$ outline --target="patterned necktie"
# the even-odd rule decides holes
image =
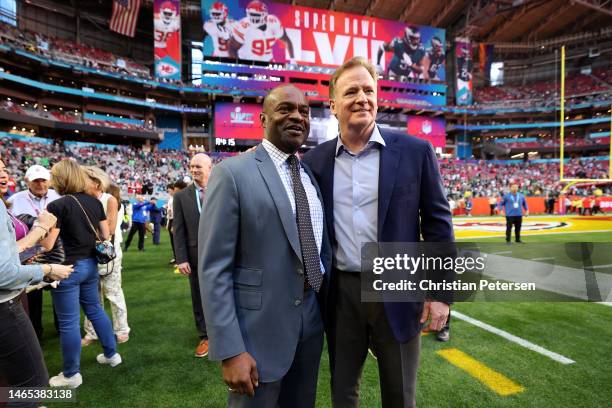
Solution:
[[[311,288],[317,292],[319,291],[322,284],[323,278],[321,271],[320,258],[315,239],[310,214],[309,204],[305,190],[301,180],[298,160],[295,155],[291,155],[287,160],[290,168],[296,207],[296,218],[304,267],[306,272],[307,281]]]

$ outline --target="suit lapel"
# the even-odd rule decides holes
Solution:
[[[195,215],[196,219],[199,219],[199,214],[195,195],[196,193],[196,188],[194,183],[191,184],[191,185],[187,187],[188,191],[187,192],[187,202],[190,207],[190,209],[189,214],[194,215]]]
[[[335,238],[333,208],[334,175],[335,161],[335,153],[336,143],[328,143],[329,150],[323,152],[324,159],[321,166],[319,186],[322,194],[323,200],[322,200],[325,212],[325,218],[330,239],[330,242],[334,242]]]
[[[302,260],[299,238],[296,221],[285,189],[279,176],[274,164],[262,145],[259,145],[255,153],[255,158],[259,170],[266,184],[274,202],[289,242],[297,256]]]
[[[381,238],[382,230],[387,213],[396,179],[397,169],[399,162],[400,154],[399,149],[395,146],[396,136],[393,135],[389,137],[384,134],[381,129],[381,135],[385,139],[386,146],[382,146],[380,152],[380,157],[378,189],[378,231],[377,235],[380,242]]]

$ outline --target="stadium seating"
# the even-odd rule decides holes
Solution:
[[[22,30],[7,24],[0,23],[0,44],[5,44],[44,56],[53,59],[76,65],[81,65],[90,68],[148,79],[151,79],[150,70],[145,66],[137,63],[129,58],[117,56],[110,52],[106,51],[83,44],[78,44],[72,41],[44,35],[27,30]]]
[[[37,109],[29,105],[21,105],[7,99],[0,101],[0,110],[5,110],[14,113],[36,117],[51,120],[67,123],[78,123],[111,128],[141,131],[146,131],[155,130],[154,126],[147,124],[142,124],[128,123],[110,120],[102,120],[86,119],[82,117],[82,113],[78,111],[74,111],[66,109]]]
[[[519,86],[485,87],[476,90],[474,94],[475,105],[487,105],[510,106],[514,105],[531,106],[554,106],[559,104],[558,85],[553,81],[548,81]],[[571,104],[610,99],[611,91],[611,86],[606,86],[605,82],[610,83],[612,76],[612,68],[594,70],[592,76],[580,74],[568,76],[566,80],[566,103]]]

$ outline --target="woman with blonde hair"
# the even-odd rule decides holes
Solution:
[[[0,374],[8,387],[45,387],[49,379],[42,351],[32,324],[25,312],[20,299],[25,293],[26,286],[40,282],[44,278],[55,280],[67,279],[72,271],[72,265],[44,264],[21,265],[14,219],[8,212],[4,200],[0,195],[0,255],[0,315]],[[55,224],[55,217],[43,210],[32,228],[22,239],[22,248],[30,247],[44,238]],[[9,180],[5,162],[0,157],[0,194],[4,193],[2,180]],[[18,406],[29,407],[37,407],[36,402],[24,403]]]
[[[98,199],[102,203],[108,222],[113,244],[115,248],[116,258],[108,264],[98,266],[100,274],[100,297],[103,305],[104,297],[110,302],[114,334],[118,343],[128,342],[130,330],[127,319],[127,308],[123,291],[121,285],[122,255],[121,247],[122,235],[119,220],[123,220],[123,211],[120,207],[120,199],[109,193],[112,187],[108,174],[97,167],[87,165],[84,169],[91,182],[88,193]],[[82,346],[88,346],[99,339],[91,322],[85,316],[84,325],[85,335],[81,341]]]
[[[109,239],[109,230],[104,209],[100,201],[86,193],[89,182],[88,176],[74,160],[63,159],[51,168],[51,182],[57,192],[63,197],[49,204],[47,210],[57,217],[57,226],[64,244],[66,263],[74,264],[74,271],[70,277],[52,291],[53,302],[58,316],[63,363],[63,371],[49,380],[51,387],[65,387],[76,388],[82,384],[82,377],[80,373],[80,361],[81,347],[79,303],[94,327],[100,339],[104,353],[97,356],[98,363],[114,367],[122,362],[121,357],[116,350],[116,342],[113,332],[111,322],[100,303],[98,292],[99,279],[95,248],[97,236],[104,240]]]

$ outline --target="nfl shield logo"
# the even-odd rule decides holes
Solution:
[[[422,125],[422,132],[427,135],[431,133],[432,131],[432,122],[428,120],[425,120]]]

